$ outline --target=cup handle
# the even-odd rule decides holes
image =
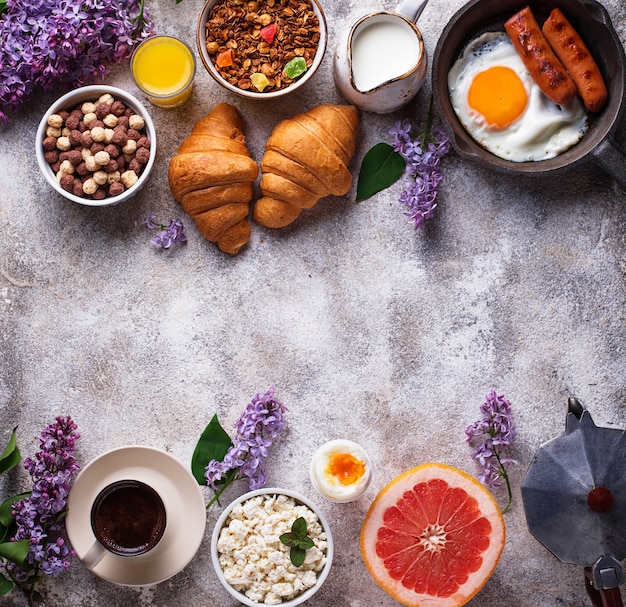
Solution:
[[[85,566],[89,569],[93,569],[102,559],[107,553],[107,550],[96,540],[89,549],[81,560]]]
[[[408,19],[413,22],[417,21],[428,1],[429,0],[403,0],[395,11]]]

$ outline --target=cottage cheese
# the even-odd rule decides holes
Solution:
[[[235,506],[220,532],[217,547],[220,565],[229,584],[255,602],[273,605],[292,599],[316,583],[318,574],[326,563],[327,538],[316,514],[307,507],[284,495],[259,495]],[[307,521],[307,534],[315,543],[314,547],[306,551],[305,563],[297,569],[290,561],[289,548],[280,542],[279,536],[290,531],[293,523],[300,516]]]

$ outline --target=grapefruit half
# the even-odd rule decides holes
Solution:
[[[499,506],[489,491],[474,478],[460,470],[443,464],[428,463],[409,470],[392,481],[380,491],[368,511],[361,530],[360,543],[363,560],[374,580],[395,599],[408,607],[459,607],[466,604],[484,585],[495,569],[505,544],[505,525]]]

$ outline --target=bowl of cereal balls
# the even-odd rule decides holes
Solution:
[[[265,488],[246,493],[226,507],[218,519],[212,535],[211,554],[213,565],[220,582],[231,595],[243,604],[254,607],[260,604],[281,605],[285,607],[293,607],[309,599],[319,590],[329,573],[333,559],[333,543],[331,531],[327,521],[321,511],[305,497],[294,491],[275,488]]]
[[[103,85],[94,85],[79,88],[60,97],[46,112],[38,127],[35,144],[37,161],[46,181],[62,196],[76,203],[89,206],[108,206],[121,203],[136,195],[148,179],[156,154],[156,135],[153,123],[148,113],[137,99],[121,89]]]
[[[323,10],[318,0],[245,0],[235,3],[228,0],[207,0],[201,12],[198,23],[196,40],[200,58],[204,66],[214,80],[231,92],[247,98],[262,100],[275,99],[298,89],[312,77],[322,62],[327,46],[327,25]]]

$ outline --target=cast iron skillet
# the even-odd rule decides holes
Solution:
[[[605,169],[622,188],[626,189],[626,157],[615,145],[613,135],[620,122],[626,103],[626,59],[622,45],[605,8],[595,0],[471,0],[456,13],[441,34],[433,58],[433,85],[436,102],[441,116],[451,128],[453,145],[461,157],[502,172],[532,175],[548,175],[572,168],[581,162],[594,161]],[[604,77],[609,93],[606,105],[598,114],[590,115],[588,131],[578,144],[554,158],[535,162],[514,162],[496,157],[473,140],[460,123],[452,107],[448,93],[447,74],[467,44],[477,36],[487,31],[504,31],[503,23],[525,5],[529,5],[541,26],[553,8],[560,8],[581,36],[593,55]]]

